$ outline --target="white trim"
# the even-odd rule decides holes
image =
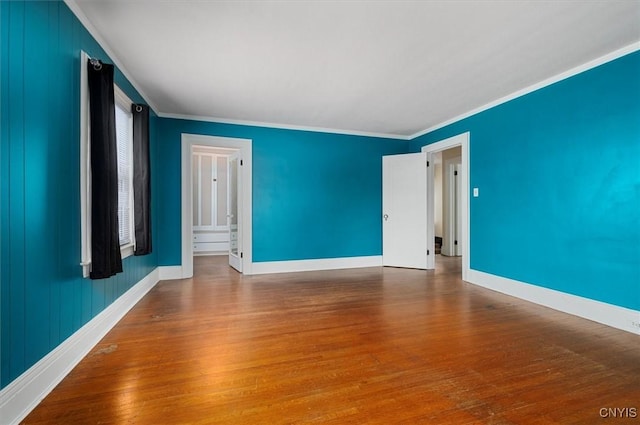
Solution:
[[[82,268],[83,277],[88,278],[90,273],[92,260],[91,255],[91,221],[89,215],[91,208],[91,200],[90,183],[91,177],[89,131],[90,133],[88,76],[87,65],[89,58],[87,52],[81,51],[80,54],[80,138],[79,142],[80,152],[80,210],[81,232],[81,254],[80,265]]]
[[[425,214],[427,245],[427,270],[433,270],[436,268],[435,259],[436,254],[435,245],[435,163],[433,159],[434,156],[432,152],[422,152],[425,153],[427,164],[426,181],[424,182],[426,195],[426,209]]]
[[[634,42],[634,43],[578,66],[520,90],[488,103],[484,105],[450,119],[430,127],[407,137],[408,141],[416,138],[444,127],[494,107],[512,100],[576,75],[639,50],[640,50],[640,42]]]
[[[131,107],[133,102],[125,92],[114,82],[114,99],[115,103],[119,103],[122,108],[132,117]]]
[[[220,256],[227,256],[229,255],[228,248],[223,251],[194,251],[194,257],[201,257]]]
[[[299,125],[283,124],[254,121],[201,116],[178,114],[158,112],[158,116],[162,118],[180,119],[185,120],[208,122],[227,124],[279,129],[326,133],[333,134],[359,136],[392,139],[406,141],[410,140],[409,136],[394,134],[370,132],[351,130],[334,129],[328,128]]]
[[[543,287],[498,276],[475,270],[470,270],[468,281],[473,284],[525,300],[563,312],[590,320],[625,331],[640,335],[640,311],[630,309],[574,295]]]
[[[182,266],[158,266],[159,272],[159,280],[171,280],[182,279],[183,275]]]
[[[114,51],[106,42],[95,27],[83,12],[76,2],[75,0],[64,0],[64,2],[89,33],[95,39],[119,70],[138,93],[150,107],[152,110],[157,111],[157,107],[143,91],[130,74],[115,54]],[[107,58],[99,58],[103,60]]]
[[[326,270],[373,267],[382,267],[382,256],[362,256],[360,257],[347,257],[323,259],[296,260],[286,261],[260,262],[253,263],[253,274],[283,273],[290,272],[300,272]]]
[[[124,259],[128,257],[133,255],[135,250],[135,244],[133,243],[128,243],[128,244],[120,246],[121,255],[121,259]]]
[[[469,199],[470,177],[470,161],[469,157],[470,151],[470,133],[466,132],[422,147],[421,151],[431,153],[442,151],[454,147],[461,146],[461,202],[460,206],[461,210],[461,233],[460,238],[462,245],[462,279],[467,281],[470,269],[470,204]],[[432,228],[431,234],[434,233]],[[433,192],[431,190],[431,197]]]
[[[243,255],[243,274],[252,274],[252,139],[244,139],[182,133],[181,139],[181,164],[182,168],[181,183],[181,278],[189,278],[193,276],[192,206],[193,207],[191,188],[192,165],[191,154],[195,145],[228,148],[236,149],[240,153],[240,157],[243,161],[242,172],[243,187],[242,192],[242,227],[241,244]]]
[[[17,424],[29,414],[49,393],[92,349],[149,290],[155,286],[159,279],[158,268],[151,272],[48,354],[0,391],[0,416],[3,424]]]
[[[454,174],[457,168],[461,168],[460,157],[445,160],[442,167],[443,175],[443,186],[446,185],[448,190],[443,192],[443,197],[442,201],[443,207],[446,206],[448,214],[443,217],[443,231],[444,235],[443,242],[441,247],[442,255],[449,256],[460,256],[460,247],[462,244],[461,235],[457,233],[458,229],[457,224],[461,227],[462,223],[458,223],[459,216],[457,215],[456,206],[462,212],[461,206],[457,204],[456,191],[456,180],[460,181],[460,190],[462,181],[458,180],[463,176],[460,170],[457,179]],[[456,239],[460,239],[460,242],[457,246],[455,243]],[[447,226],[444,225],[444,219],[446,217]]]

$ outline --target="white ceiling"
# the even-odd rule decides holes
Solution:
[[[243,1],[169,0],[66,0],[72,9],[78,14],[150,104],[161,116],[184,115],[234,122],[246,122],[331,129],[338,131],[410,136],[634,43],[640,41],[640,0],[570,1]]]

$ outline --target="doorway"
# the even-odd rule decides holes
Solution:
[[[213,148],[208,146],[194,145],[192,155],[192,218],[193,252],[195,256],[229,255],[232,226],[236,215],[234,199],[236,190],[232,177],[235,177],[232,169],[233,157],[236,153],[236,149]]]
[[[436,245],[436,253],[445,256],[462,256],[461,229],[461,210],[460,206],[461,200],[460,186],[461,182],[461,147],[459,146],[433,153],[434,179],[434,230]]]
[[[444,193],[448,190],[442,190],[442,197],[453,196],[460,197],[455,211],[443,211],[442,216],[443,249],[448,240],[447,252],[457,256],[462,255],[462,279],[467,281],[470,268],[470,256],[469,191],[469,145],[470,133],[467,132],[423,147],[421,151],[426,152],[429,163],[434,164],[437,155],[441,155],[442,159],[441,167],[443,171],[443,182],[447,177],[447,171],[451,173],[451,182],[443,189],[448,189],[449,194]],[[430,248],[434,253],[436,235],[435,224],[436,209],[435,204],[436,188],[434,183],[435,179],[435,167],[428,167],[427,190],[427,235]],[[446,219],[445,215],[451,217],[448,221],[449,225],[443,224]],[[446,166],[443,158],[448,158]]]
[[[194,201],[192,181],[194,173],[194,151],[196,147],[225,150],[230,154],[227,162],[229,169],[229,193],[236,193],[238,197],[229,196],[229,265],[242,273],[251,274],[252,270],[252,141],[248,139],[243,139],[187,134],[183,134],[181,158],[182,170],[181,183],[181,239],[182,257],[181,272],[182,278],[193,277],[194,234]]]

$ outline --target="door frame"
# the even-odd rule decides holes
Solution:
[[[432,155],[433,153],[442,151],[459,146],[461,147],[461,201],[460,205],[461,211],[461,233],[460,238],[462,246],[462,279],[467,281],[470,269],[470,201],[469,197],[470,189],[470,166],[469,155],[470,133],[466,132],[422,147],[421,152],[427,152],[428,161],[433,162]],[[434,203],[434,185],[433,172],[430,172],[427,182],[427,206],[428,210],[427,224],[428,240],[431,251],[433,250],[435,229],[433,217],[435,208]]]
[[[245,139],[202,135],[183,133],[181,137],[181,257],[182,278],[189,278],[193,276],[193,256],[192,233],[193,229],[192,218],[192,186],[191,182],[192,170],[192,159],[193,147],[197,145],[203,146],[233,149],[238,151],[243,162],[241,169],[243,185],[242,197],[238,201],[242,228],[239,232],[239,240],[241,244],[242,260],[242,269],[244,274],[252,274],[252,139]]]
[[[461,237],[461,229],[462,225],[461,220],[461,179],[462,175],[461,170],[461,164],[455,159],[444,162],[442,168],[444,176],[443,181],[447,186],[448,190],[443,192],[443,211],[445,207],[447,212],[446,217],[447,226],[443,226],[443,238],[442,251],[443,255],[452,256],[461,256],[462,254],[459,248],[462,244]],[[456,239],[461,241],[457,246],[455,243]],[[454,176],[457,170],[458,176]],[[445,218],[443,216],[443,224]],[[455,186],[460,184],[460,187]]]
[[[455,242],[460,239],[462,226],[461,219],[461,213],[462,209],[460,204],[462,195],[461,194],[461,163],[456,163],[452,165],[453,172],[451,177],[453,185],[451,185],[453,190],[451,194],[450,205],[449,209],[453,224],[452,231],[454,241],[453,250],[453,256],[461,256],[462,254],[460,247],[462,245]]]

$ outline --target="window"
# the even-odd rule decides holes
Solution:
[[[118,208],[119,240],[122,259],[134,253],[135,242],[133,200],[133,118],[131,110],[132,102],[119,87],[114,86],[117,149],[118,175]],[[81,223],[82,257],[83,276],[88,278],[91,264],[91,180],[89,126],[90,125],[88,83],[86,65],[89,58],[83,51],[81,57],[81,142],[80,151],[81,161],[80,165],[81,209]]]
[[[130,250],[133,246],[134,231],[133,226],[134,222],[133,213],[133,197],[132,168],[133,146],[132,138],[133,132],[133,119],[131,109],[132,102],[126,96],[116,85],[115,88],[115,109],[117,148],[118,166],[118,205],[119,239],[123,257],[132,254],[129,252],[125,253],[124,250]]]

